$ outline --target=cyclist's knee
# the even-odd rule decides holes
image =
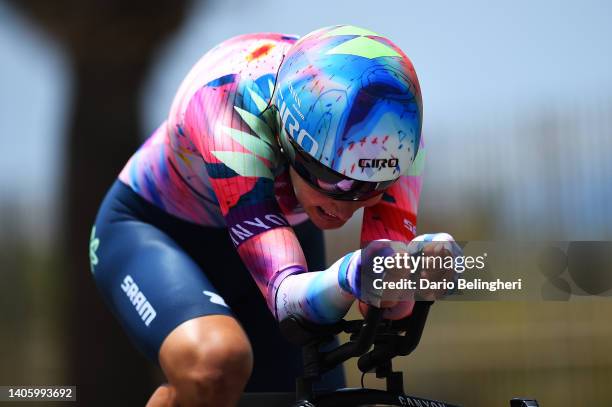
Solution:
[[[253,358],[251,346],[244,332],[236,320],[230,317],[217,315],[199,318],[185,323],[172,332],[165,341],[160,352],[160,362],[170,382],[175,386],[178,398],[181,403],[187,404],[196,401],[206,401],[210,403],[214,401],[215,395],[223,394],[225,403],[232,399],[228,394],[233,394],[237,399],[249,378],[252,370]]]
[[[250,346],[248,342],[236,339],[235,337],[226,337],[224,334],[218,333],[209,333],[205,342],[194,347],[186,352],[186,356],[192,361],[185,370],[182,377],[186,380],[199,385],[209,384],[226,385],[230,385],[227,381],[242,382],[246,383],[251,373],[252,367],[252,354]]]

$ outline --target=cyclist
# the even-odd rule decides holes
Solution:
[[[364,208],[361,244],[378,239],[410,241],[414,238],[423,154],[421,134],[422,104],[418,79],[409,58],[387,38],[355,26],[333,26],[312,32],[302,38],[273,33],[237,36],[218,45],[202,57],[179,87],[168,117],[127,163],[101,205],[91,236],[90,249],[91,269],[102,296],[136,346],[161,367],[169,383],[161,387],[151,396],[148,406],[234,405],[246,385],[248,390],[291,390],[301,366],[299,351],[281,338],[276,321],[293,312],[320,324],[341,319],[355,299],[364,299],[358,284],[359,251],[348,254],[325,270],[322,229],[340,228],[358,208]],[[388,316],[399,317],[409,314],[413,304],[405,301],[388,310]]]

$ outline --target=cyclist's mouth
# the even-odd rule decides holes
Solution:
[[[317,213],[324,219],[335,222],[343,222],[345,221],[338,216],[332,213],[327,211],[320,206],[317,206],[316,209],[317,209]]]

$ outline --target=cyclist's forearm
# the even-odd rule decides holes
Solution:
[[[306,262],[299,243],[292,230],[288,228],[278,228],[253,237],[239,246],[238,252],[245,263],[265,298],[269,308],[278,321],[290,314],[299,315],[311,321],[321,323],[329,323],[337,321],[345,315],[358,293],[357,270],[360,258],[359,251],[349,253],[326,270],[313,272],[307,272]],[[269,248],[275,246],[275,251]]]
[[[320,323],[332,323],[341,319],[348,311],[355,298],[348,286],[354,283],[353,273],[348,272],[349,266],[356,253],[352,253],[339,260],[326,270],[290,275],[283,280],[278,287],[276,294],[276,315],[279,321],[291,314],[302,316],[310,321]]]
[[[291,228],[276,228],[252,237],[239,246],[237,250],[243,262],[246,266],[264,297],[271,312],[276,316],[276,294],[279,285],[287,276],[307,272],[307,263],[297,238]]]

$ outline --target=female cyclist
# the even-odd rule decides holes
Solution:
[[[423,154],[421,134],[422,104],[418,80],[409,58],[390,40],[373,32],[353,26],[335,26],[318,30],[300,38],[270,32],[239,36],[223,42],[202,57],[179,87],[167,119],[130,159],[102,203],[92,231],[90,247],[91,269],[102,296],[136,346],[162,369],[169,382],[154,393],[148,406],[234,405],[245,387],[250,391],[290,391],[301,366],[299,351],[281,338],[276,322],[291,312],[320,323],[336,321],[345,314],[355,299],[364,299],[358,285],[359,251],[345,256],[325,270],[322,229],[340,228],[358,208],[365,208],[361,236],[362,244],[381,238],[408,242],[414,239]],[[388,311],[390,316],[408,315],[413,304],[403,302]]]

